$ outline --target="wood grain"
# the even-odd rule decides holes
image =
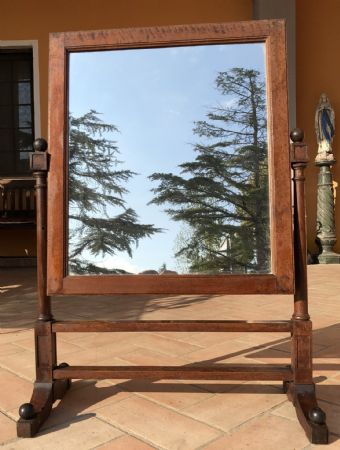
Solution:
[[[172,331],[189,332],[292,332],[292,321],[233,321],[223,320],[219,321],[199,320],[192,321],[180,320],[169,320],[151,321],[118,321],[114,322],[102,321],[60,321],[52,323],[52,328],[53,332],[119,332],[124,331],[128,332],[159,331],[168,332]]]
[[[219,365],[214,367],[200,366],[187,367],[167,366],[85,366],[71,366],[61,369],[55,369],[53,375],[55,379],[121,379],[185,379],[190,380],[194,379],[207,380],[292,380],[292,372],[289,366],[271,365]]]

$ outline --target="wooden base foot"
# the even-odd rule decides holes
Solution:
[[[283,391],[284,393],[288,394],[289,392],[291,381],[285,380],[284,380],[282,385]]]
[[[314,384],[299,384],[289,383],[288,388],[288,397],[294,404],[299,422],[305,431],[308,438],[314,444],[328,444],[328,429],[326,423],[326,415],[322,409],[318,406],[316,397]]]
[[[52,408],[53,402],[53,383],[42,383],[36,382],[34,385],[34,389],[30,403],[22,405],[19,409],[20,418],[17,423],[17,433],[18,437],[32,437],[37,433],[40,427],[47,418]]]
[[[51,382],[35,382],[32,396],[30,402],[22,405],[19,409],[20,418],[17,423],[17,437],[33,437],[39,430],[41,426],[49,416],[54,401],[63,397],[70,386],[70,380],[59,380]]]

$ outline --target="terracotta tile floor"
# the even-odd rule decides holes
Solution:
[[[33,323],[36,314],[35,291],[35,273],[33,269],[0,270],[0,446],[5,449],[96,449],[109,450],[184,449],[260,449],[310,449],[316,447],[308,442],[296,418],[295,410],[281,390],[281,383],[196,381],[90,380],[84,381],[76,380],[63,400],[55,403],[52,413],[40,432],[34,439],[17,439],[15,423],[19,404],[29,401],[34,377]],[[115,333],[64,333],[58,335],[58,362],[99,365],[149,364],[182,365],[197,361],[215,363],[230,361],[245,363],[277,363],[289,361],[290,343],[285,333]],[[288,296],[169,296],[159,298],[144,296],[142,298],[122,297],[118,298],[80,297],[53,299],[54,316],[58,319],[214,319],[289,319],[292,312],[292,298]],[[310,311],[314,324],[314,372],[320,406],[326,411],[331,435],[329,448],[340,448],[340,265],[326,266],[309,266]]]

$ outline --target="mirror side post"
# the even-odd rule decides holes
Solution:
[[[304,134],[302,130],[296,129],[291,132],[290,157],[293,174],[293,185],[294,195],[293,199],[294,241],[294,259],[295,277],[294,310],[292,321],[293,328],[292,337],[292,360],[293,380],[289,385],[288,395],[294,404],[298,418],[311,442],[317,444],[323,444],[328,443],[328,429],[325,422],[326,416],[323,410],[318,406],[315,391],[312,369],[312,324],[308,311],[307,261],[306,222],[305,195],[305,179],[304,172],[309,160],[307,149],[307,145],[303,142]]]
[[[54,320],[52,315],[50,298],[47,294],[47,178],[50,156],[47,152],[47,142],[41,138],[34,141],[33,146],[35,151],[30,156],[30,165],[35,179],[36,203],[37,252],[37,291],[38,317],[35,324],[35,344],[36,378],[30,402],[22,404],[19,409],[20,418],[17,423],[17,437],[32,437],[38,432],[40,427],[49,415],[54,401],[62,396],[69,386],[69,382],[65,380],[58,382],[53,381],[53,370],[56,366],[56,335],[52,330],[52,324]]]

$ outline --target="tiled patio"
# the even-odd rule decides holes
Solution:
[[[57,403],[39,435],[32,439],[17,439],[15,422],[19,405],[30,398],[34,376],[33,322],[36,315],[35,292],[35,274],[33,269],[1,270],[0,275],[0,442],[4,449],[99,449],[104,450],[189,449],[250,449],[254,450],[323,448],[309,443],[295,416],[295,410],[282,391],[280,383],[194,381],[180,382],[157,380],[153,382],[121,380],[89,381],[74,381],[71,389],[61,402]],[[198,361],[210,363],[229,362],[281,363],[289,360],[289,340],[286,334],[275,333],[105,333],[97,334],[63,333],[58,336],[58,362],[99,365],[120,364],[135,364],[182,365]],[[287,319],[292,314],[292,298],[287,296],[175,297],[150,298],[146,296],[140,299],[128,297],[112,298],[57,298],[53,300],[54,314],[57,319],[223,319]],[[310,310],[314,325],[315,380],[320,404],[327,414],[331,436],[329,448],[340,448],[340,266],[309,266]]]

